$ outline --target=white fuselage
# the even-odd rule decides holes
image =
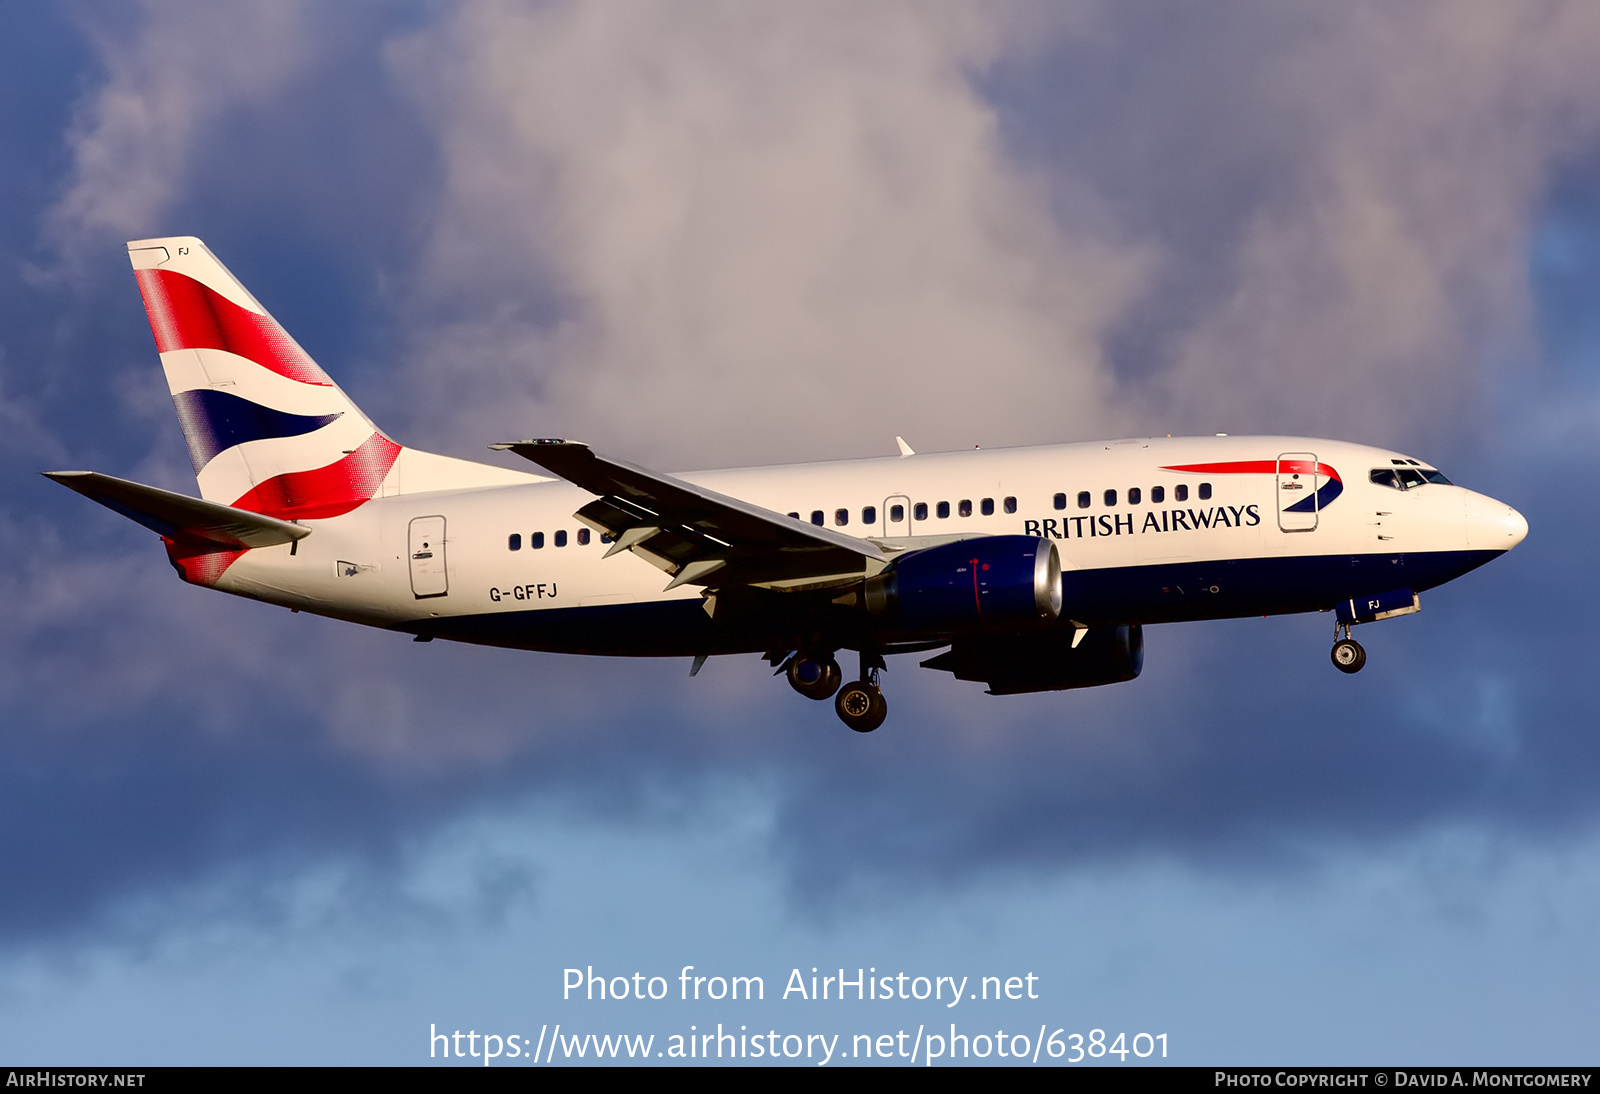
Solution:
[[[1527,532],[1521,516],[1504,504],[1454,485],[1428,483],[1401,490],[1369,481],[1371,471],[1416,465],[1404,455],[1361,445],[1305,437],[1222,437],[1149,439],[945,453],[681,474],[689,482],[809,522],[817,512],[827,528],[912,549],[952,538],[992,535],[1030,535],[1055,540],[1070,585],[1064,617],[1076,612],[1103,622],[1148,622],[1324,609],[1341,599],[1403,586],[1420,590],[1446,581],[1514,546]],[[381,496],[342,517],[304,522],[313,533],[298,543],[248,551],[215,583],[217,588],[286,606],[371,625],[528,648],[640,653],[679,653],[706,645],[706,637],[639,642],[632,636],[612,648],[590,636],[569,646],[535,615],[554,612],[571,622],[587,611],[702,601],[694,585],[663,591],[669,575],[628,551],[604,559],[608,546],[573,515],[594,497],[564,481],[531,477],[523,484]],[[1290,453],[1337,472],[1343,489],[1311,512],[1290,510],[1330,482],[1327,473],[1298,484],[1269,466]],[[443,517],[444,542],[428,546],[430,572],[418,583],[414,521]],[[755,635],[710,649],[760,648],[764,636]],[[637,617],[611,612],[619,627],[635,626]],[[1244,470],[1172,470],[1196,465]]]

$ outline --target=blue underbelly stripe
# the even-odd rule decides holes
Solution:
[[[1497,550],[1318,555],[1218,560],[1072,571],[1066,576],[1060,627],[1075,619],[1093,627],[1134,623],[1151,624],[1330,610],[1341,600],[1402,588],[1424,592],[1459,577],[1503,553]],[[795,648],[803,641],[819,641],[847,649],[863,642],[894,652],[896,646],[926,640],[919,648],[945,644],[955,635],[899,631],[861,618],[840,616],[830,603],[809,617],[803,613],[742,617],[726,622],[708,617],[697,599],[470,614],[423,619],[397,625],[396,629],[494,646],[597,655],[686,656]]]

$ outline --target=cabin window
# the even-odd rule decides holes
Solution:
[[[849,510],[842,508],[835,510],[834,519],[835,525],[840,527],[847,526],[849,522]]]
[[[1014,514],[1017,510],[1017,499],[1013,496],[1009,496],[1003,499],[1003,508],[1005,513],[1010,514]]]
[[[555,547],[560,548],[566,546],[567,542],[567,534],[566,530],[559,530],[554,533],[553,542]]]
[[[994,514],[994,499],[990,498],[984,498],[981,502],[981,513],[985,516],[990,516]]]
[[[877,511],[875,506],[867,506],[862,509],[862,522],[866,525],[872,525],[877,523]]]
[[[1117,491],[1114,489],[1108,489],[1104,491],[1103,499],[1106,507],[1113,507],[1117,505]]]
[[[1080,491],[1077,496],[1077,507],[1080,509],[1086,509],[1090,507],[1091,503],[1091,495],[1089,491]]]
[[[545,545],[545,535],[542,531],[533,533],[530,535],[530,547],[533,549],[542,549]]]
[[[927,503],[915,503],[913,509],[913,518],[919,521],[926,520],[928,516],[928,508]]]
[[[1129,505],[1136,505],[1141,504],[1142,494],[1140,488],[1135,487],[1129,489],[1127,493]]]
[[[590,543],[591,533],[589,528],[581,528],[576,532],[577,544],[585,546]]]
[[[950,505],[948,501],[939,501],[936,506],[936,514],[939,519],[947,519],[950,515]]]
[[[1165,491],[1163,486],[1156,486],[1151,489],[1151,499],[1152,503],[1157,504],[1163,503],[1165,499]]]
[[[511,533],[508,538],[508,549],[511,551],[517,551],[521,549],[522,543],[522,538],[520,534],[516,533]]]
[[[889,514],[890,523],[898,523],[904,521],[904,505],[896,504],[890,507]]]
[[[1201,500],[1209,500],[1212,496],[1212,485],[1208,482],[1204,482],[1199,485],[1198,495]]]
[[[972,514],[972,504],[970,499],[963,499],[958,504],[958,515],[962,517],[970,517]]]
[[[1064,510],[1066,507],[1066,493],[1056,493],[1053,498],[1053,507],[1058,510]]]
[[[816,510],[811,512],[810,521],[814,526],[822,526],[825,522],[824,513],[820,510]]]
[[[790,512],[786,514],[790,518],[798,520],[801,518],[799,512]]]

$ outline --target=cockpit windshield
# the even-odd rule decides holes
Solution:
[[[1427,484],[1454,485],[1438,470],[1421,465],[1417,460],[1403,459],[1392,459],[1392,467],[1372,469],[1369,476],[1372,483],[1401,490],[1411,489]]]

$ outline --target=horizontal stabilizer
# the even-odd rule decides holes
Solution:
[[[183,538],[207,540],[232,549],[258,548],[288,543],[308,536],[311,529],[268,516],[89,471],[44,472],[45,476],[170,539]]]

